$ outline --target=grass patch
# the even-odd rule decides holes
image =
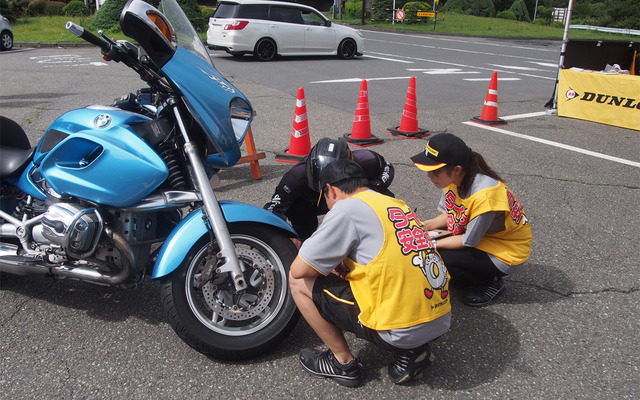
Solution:
[[[556,26],[540,25],[503,19],[478,17],[447,12],[445,21],[438,21],[434,30],[433,21],[415,24],[366,21],[363,27],[360,20],[343,19],[334,22],[351,25],[357,25],[364,29],[373,28],[412,32],[436,33],[456,35],[522,38],[562,39],[564,30],[563,26]],[[68,32],[65,28],[66,22],[70,20],[84,27],[92,32],[97,34],[97,29],[91,25],[91,17],[42,16],[36,17],[22,18],[12,25],[16,42],[67,43],[82,43],[85,41]],[[569,29],[569,39],[627,40],[638,41],[638,37],[631,35],[623,35],[592,31]],[[104,32],[110,37],[116,39],[128,39],[118,28]],[[206,42],[206,31],[199,31],[202,40]]]
[[[82,26],[96,35],[98,30],[92,26],[90,17],[47,16],[34,17],[21,18],[11,25],[14,35],[14,41],[19,42],[61,43],[86,43],[84,40],[77,37],[68,31],[65,27],[67,21],[71,21]],[[111,30],[105,32],[109,37],[117,39],[126,39],[127,37],[122,33],[119,28]]]

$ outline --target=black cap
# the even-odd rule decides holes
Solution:
[[[432,171],[440,168],[446,165],[460,165],[464,167],[468,165],[471,157],[471,150],[460,138],[448,133],[441,133],[431,137],[426,146],[424,151],[410,158],[418,168],[425,171]]]
[[[352,160],[346,159],[339,159],[330,163],[320,171],[319,179],[321,188],[325,187],[328,184],[335,184],[346,179],[359,178],[366,178],[364,171],[359,164]]]

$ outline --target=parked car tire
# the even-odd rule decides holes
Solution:
[[[341,41],[338,47],[337,52],[339,57],[343,59],[349,59],[353,58],[356,54],[357,50],[357,46],[354,40],[348,38]]]
[[[277,48],[276,44],[272,39],[268,38],[262,38],[257,41],[254,50],[254,55],[258,60],[263,61],[271,61],[276,57],[277,53]]]
[[[0,50],[4,51],[12,49],[13,45],[13,36],[11,32],[7,31],[3,31],[0,35]]]

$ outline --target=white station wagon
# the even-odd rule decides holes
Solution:
[[[215,14],[210,18],[207,34],[207,43],[210,49],[224,50],[237,57],[250,53],[260,60],[269,61],[277,56],[322,55],[336,55],[346,60],[363,54],[364,40],[361,32],[346,26],[334,24],[314,8],[300,4],[276,1],[260,0],[222,0],[218,4]]]

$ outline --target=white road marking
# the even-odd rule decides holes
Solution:
[[[462,43],[472,43],[476,45],[515,48],[519,49],[540,51],[558,53],[558,49],[551,48],[547,49],[547,48],[518,46],[511,44],[504,44],[488,41],[471,41],[468,39],[458,39],[446,38],[438,36],[420,35],[411,35],[404,33],[382,32],[377,31],[361,30],[363,32],[368,32],[366,33],[394,36],[411,37],[429,40],[434,40],[455,42]],[[373,39],[365,38],[368,40],[375,40]],[[486,52],[482,53],[486,55]]]
[[[106,66],[109,64],[102,62],[91,61],[94,59],[89,57],[84,57],[77,55],[71,54],[66,55],[61,55],[41,56],[31,57],[29,58],[39,64],[42,64],[46,67],[50,65],[59,64],[66,64],[71,67],[92,65],[90,66]]]
[[[452,68],[445,68],[441,69],[407,69],[407,71],[417,72],[421,72],[425,74],[436,75],[462,74],[476,74],[480,72],[476,71],[465,71],[460,69]]]
[[[541,71],[540,69],[536,68],[519,66],[505,65],[489,64],[489,65],[501,68],[516,70],[527,71]]]
[[[546,139],[538,138],[510,131],[501,128],[484,125],[469,121],[465,121],[463,124],[469,125],[499,133],[531,141],[540,143],[559,148],[599,158],[620,163],[623,164],[640,168],[640,162],[637,162],[616,157],[568,145],[552,141]],[[528,116],[537,116],[542,115],[539,113],[532,113]],[[507,119],[510,117],[500,117],[503,119]],[[522,115],[514,117],[522,117]]]
[[[316,81],[309,82],[312,83],[343,83],[360,82],[363,80],[371,81],[394,80],[410,79],[412,77],[410,76],[406,76],[402,77],[391,77],[369,78],[350,78],[334,80]]]
[[[366,55],[362,57],[365,58],[369,58],[382,60],[396,62],[401,63],[405,63],[412,64],[415,62],[406,60],[401,60],[397,58],[384,57],[380,57],[368,55]]]
[[[556,64],[544,62],[528,61],[526,61],[526,62],[534,64],[545,67],[556,68],[556,69],[558,68],[558,64],[556,62]]]
[[[422,62],[430,62],[430,63],[446,65],[448,67],[459,67],[463,69],[468,69],[484,71],[496,71],[495,68],[482,67],[463,64],[454,63],[431,59],[422,58],[414,57],[402,57],[410,60]],[[496,70],[499,72],[506,74],[514,75],[531,77],[536,78],[555,81],[557,77],[550,77],[511,71],[507,70]],[[384,53],[373,52],[372,54],[380,55],[381,56],[393,57],[396,55]]]
[[[476,81],[474,82],[481,81],[489,81],[492,79],[489,77],[485,78],[465,78],[462,80],[469,81]],[[498,77],[497,80],[500,81],[519,81],[523,79],[519,78],[502,78]]]

